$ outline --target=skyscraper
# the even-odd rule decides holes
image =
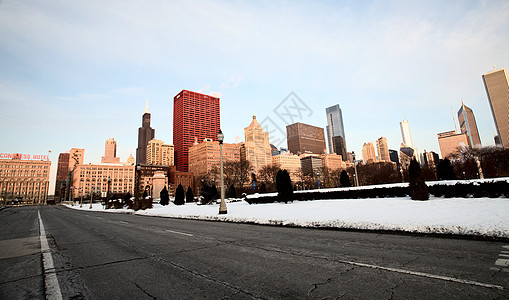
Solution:
[[[407,121],[406,118],[401,123],[400,121],[401,135],[402,133],[403,145],[404,143],[406,147],[412,147],[413,149],[413,144],[412,137],[410,131],[408,120]]]
[[[380,161],[390,162],[391,161],[389,153],[388,145],[387,140],[385,137],[380,137],[376,142],[377,147],[378,159]]]
[[[136,164],[146,164],[146,152],[147,146],[149,141],[153,139],[155,135],[155,130],[150,127],[151,115],[148,111],[148,101],[142,119],[142,125],[139,129],[138,136],[138,147],[136,150]]]
[[[269,133],[263,131],[263,129],[256,119],[254,115],[252,121],[249,126],[244,129],[245,137],[245,141],[242,145],[240,149],[240,159],[243,161],[247,160],[251,163],[253,167],[256,172],[260,171],[263,166],[272,166],[272,149],[269,142]]]
[[[146,163],[150,165],[167,166],[174,165],[174,146],[167,144],[160,140],[153,139],[148,142],[147,149],[147,156]]]
[[[220,99],[216,97],[211,96],[186,90],[183,90],[174,97],[173,135],[173,141],[175,153],[175,159],[177,171],[188,172],[188,149],[193,145],[195,141],[202,141],[206,138],[216,141],[218,133],[220,129]]]
[[[294,123],[286,127],[287,133],[287,137],[288,149],[291,153],[296,154],[312,153],[317,154],[325,153],[326,149],[325,141],[324,132],[323,128],[318,127],[302,123]]]
[[[362,155],[364,163],[373,163],[377,161],[375,153],[375,151],[373,143],[369,142],[370,143],[364,143],[362,150]]]
[[[507,69],[498,69],[483,75],[482,76],[487,95],[498,135],[503,148],[509,148],[509,79]]]
[[[342,160],[346,160],[346,155],[347,151],[346,144],[344,128],[342,116],[342,112],[338,104],[327,108],[326,107],[327,124],[326,129],[327,133],[327,137],[329,149],[329,153],[335,153],[342,156]]]
[[[465,106],[462,101],[462,105],[458,112],[458,119],[460,124],[461,132],[466,134],[468,138],[469,146],[472,148],[481,148],[481,142],[476,122],[472,109],[466,106]]]
[[[120,158],[116,156],[116,152],[117,144],[114,138],[109,138],[105,143],[105,154],[101,159],[101,163],[120,163]]]
[[[406,119],[399,123],[401,124],[400,125],[402,137],[403,142],[401,147],[400,146],[400,151],[401,153],[401,148],[404,148],[408,147],[413,149],[413,157],[418,161],[419,161],[419,157],[417,149],[413,145],[412,137],[410,132],[409,123]],[[401,159],[401,154],[400,156],[400,161]],[[408,151],[405,152],[408,153]]]

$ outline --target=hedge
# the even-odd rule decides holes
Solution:
[[[492,182],[471,183],[463,183],[459,182],[453,185],[435,184],[428,187],[429,193],[435,197],[456,198],[466,198],[470,197],[479,198],[483,197],[498,198],[504,196],[509,199],[509,182],[505,181],[490,181]],[[409,195],[409,189],[407,185],[406,187],[382,187],[370,189],[353,189],[343,190],[307,192],[298,192],[293,194],[293,200],[298,201],[324,200],[339,199],[355,199],[378,198],[384,198],[405,197]],[[256,198],[245,197],[245,201],[251,204],[273,203],[278,201],[277,194],[264,196],[262,195]]]

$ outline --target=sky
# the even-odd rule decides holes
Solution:
[[[251,122],[253,115],[271,132],[270,139],[285,148],[284,135],[286,124],[297,121],[326,128],[325,108],[338,103],[342,111],[348,150],[361,154],[362,145],[385,136],[391,149],[398,149],[402,141],[399,123],[406,118],[409,122],[414,145],[419,150],[440,152],[436,134],[454,129],[453,113],[456,119],[462,101],[474,111],[483,146],[493,146],[494,124],[481,76],[495,68],[509,67],[509,1],[114,1],[22,1],[0,0],[0,153],[50,154],[52,163],[50,194],[54,188],[58,155],[73,148],[85,148],[85,163],[99,162],[104,153],[104,142],[112,136],[117,142],[117,155],[123,161],[136,152],[138,128],[148,99],[156,138],[173,144],[173,97],[183,89],[219,96],[221,100],[221,126],[227,142],[244,141],[244,130]]]

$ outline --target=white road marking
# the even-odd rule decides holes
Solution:
[[[182,235],[189,236],[193,237],[194,235],[186,233],[179,232],[170,230],[164,230],[167,232],[178,234]]]
[[[495,263],[495,265],[504,267],[508,267],[509,265],[509,259],[497,259]]]
[[[58,281],[55,270],[52,257],[46,235],[43,223],[39,211],[38,212],[38,216],[40,228],[40,236],[41,250],[43,262],[45,287],[46,299],[53,300],[61,300],[62,298],[60,287]]]
[[[504,287],[496,285],[491,284],[487,284],[474,281],[466,280],[445,276],[437,275],[426,273],[406,270],[394,268],[386,267],[355,262],[345,261],[338,261],[343,263],[361,267],[366,267],[370,268],[383,270],[400,273],[429,278],[442,280],[471,285],[484,287],[489,288],[495,288],[500,290],[504,290]]]
[[[499,267],[495,267],[489,268],[494,271],[498,271],[509,272],[509,251],[508,251],[504,249],[509,249],[509,245],[505,245],[501,247],[505,250],[501,250],[501,252],[499,255],[500,259],[499,257],[495,262],[495,265]]]

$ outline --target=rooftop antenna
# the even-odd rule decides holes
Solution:
[[[455,133],[458,133],[458,130],[456,122],[455,117],[452,106],[451,108],[451,112],[453,119],[453,120],[455,127]]]
[[[149,113],[149,100],[147,97],[145,109],[145,113]]]

